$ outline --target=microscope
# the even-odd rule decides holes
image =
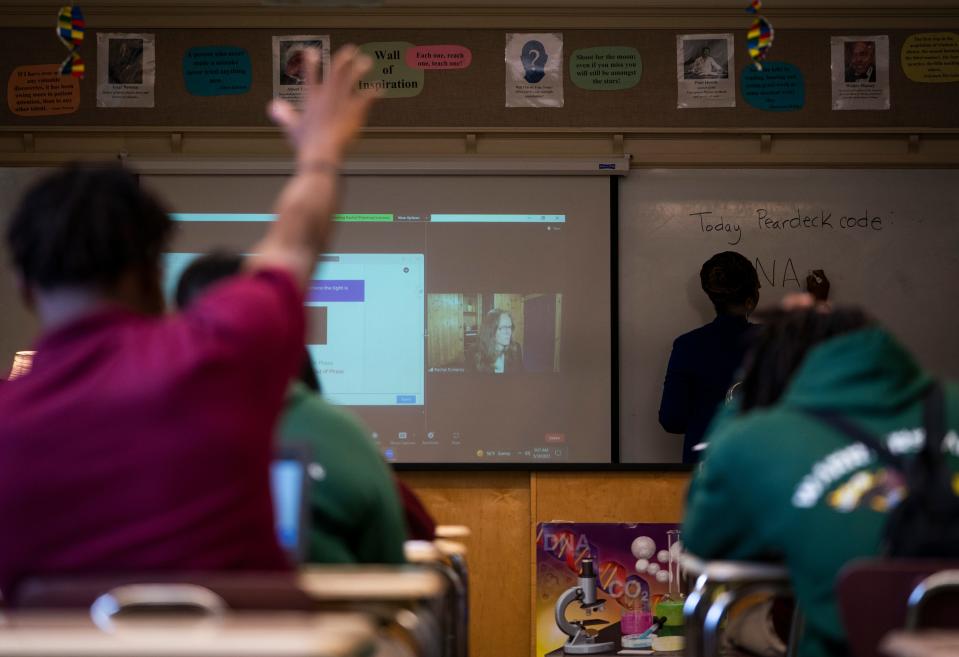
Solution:
[[[595,611],[600,611],[605,605],[605,599],[597,599],[597,585],[595,567],[592,559],[583,559],[577,585],[565,591],[558,599],[555,608],[555,619],[558,626],[569,638],[563,648],[565,653],[577,655],[610,652],[615,650],[615,642],[603,642],[599,643],[595,642],[596,630],[591,630],[588,626],[608,624],[604,619],[590,619],[571,621],[566,619],[566,608],[579,600],[579,606],[588,615]]]

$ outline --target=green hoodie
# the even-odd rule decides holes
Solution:
[[[803,657],[844,655],[845,639],[835,596],[835,582],[840,568],[851,559],[878,555],[886,517],[885,508],[891,487],[875,457],[862,446],[801,411],[805,409],[827,409],[841,412],[846,418],[891,445],[892,451],[915,452],[921,443],[923,397],[932,380],[891,336],[875,327],[833,338],[811,349],[777,405],[737,416],[728,414],[709,433],[707,454],[690,487],[683,536],[687,550],[706,559],[776,559],[789,566],[797,599],[807,621],[799,653]],[[948,454],[953,471],[959,472],[959,443],[954,432],[959,424],[959,388],[951,384],[945,385]]]
[[[291,386],[279,428],[280,442],[285,445],[307,445],[318,468],[312,468],[309,496],[311,520],[308,560],[315,563],[403,563],[406,528],[392,473],[363,427],[348,413],[329,404],[297,381]]]

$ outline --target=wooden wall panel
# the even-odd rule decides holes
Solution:
[[[532,619],[527,601],[531,588],[529,564],[531,549],[528,532],[530,519],[529,472],[402,472],[401,479],[414,488],[439,524],[463,524],[470,527],[473,535],[466,540],[470,573],[471,657],[526,657]]]
[[[466,524],[473,533],[467,542],[471,582],[471,657],[527,657],[533,654],[533,578],[535,570],[533,547],[536,523],[551,520],[568,520],[582,522],[676,522],[681,520],[688,473],[638,472],[466,472],[458,471],[404,472],[399,476],[415,490],[439,524]]]
[[[463,294],[430,294],[428,304],[429,337],[428,346],[428,361],[430,367],[440,367],[463,364],[464,359],[464,331]]]
[[[556,520],[568,520],[582,522],[679,522],[682,517],[686,488],[690,475],[685,472],[668,473],[658,472],[589,472],[579,473],[542,472],[534,474],[534,522],[546,522]]]

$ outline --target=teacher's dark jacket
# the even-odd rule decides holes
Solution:
[[[659,414],[659,422],[666,431],[679,434],[684,432],[683,463],[696,463],[699,454],[691,449],[701,441],[716,410],[723,401],[748,348],[750,340],[755,334],[756,325],[749,323],[743,316],[719,315],[712,322],[680,336],[674,341],[667,368]]]

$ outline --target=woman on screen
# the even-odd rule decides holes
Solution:
[[[468,367],[471,371],[496,374],[521,372],[525,371],[521,344],[513,340],[514,324],[513,319],[509,312],[494,308],[485,315],[480,329],[477,347],[467,359]]]

